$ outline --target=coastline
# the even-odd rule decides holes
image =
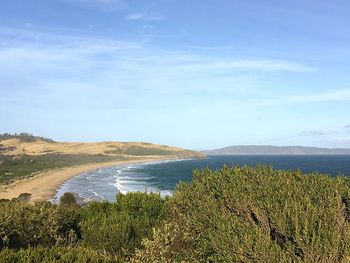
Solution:
[[[179,157],[169,156],[154,156],[154,157],[117,161],[98,163],[93,163],[62,168],[42,172],[32,177],[20,180],[8,185],[0,185],[0,198],[10,199],[18,197],[21,193],[28,193],[32,194],[30,202],[43,201],[47,201],[53,199],[59,187],[66,181],[82,173],[91,171],[97,169],[116,165],[147,162],[151,161],[172,160],[180,159]]]

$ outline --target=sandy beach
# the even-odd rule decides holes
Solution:
[[[66,181],[71,178],[82,173],[96,169],[106,167],[123,164],[145,162],[154,160],[175,159],[177,158],[162,157],[158,156],[154,158],[135,159],[123,161],[119,161],[99,163],[95,163],[57,169],[40,173],[32,177],[25,179],[19,180],[11,184],[7,185],[0,185],[0,198],[10,199],[18,197],[22,193],[28,193],[32,194],[31,202],[39,201],[43,201],[52,199],[55,195],[58,187]]]

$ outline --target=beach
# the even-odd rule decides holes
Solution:
[[[58,188],[66,181],[82,173],[94,170],[100,168],[112,166],[125,164],[145,162],[158,160],[173,159],[177,159],[166,156],[157,156],[153,158],[151,157],[146,158],[121,161],[117,161],[98,163],[93,163],[84,165],[80,165],[52,170],[39,173],[37,175],[24,179],[18,180],[13,183],[6,185],[0,185],[0,199],[10,199],[18,197],[21,193],[29,193],[32,195],[30,200],[31,202],[51,200],[55,195]]]

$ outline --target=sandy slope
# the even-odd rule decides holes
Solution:
[[[1,145],[14,148],[8,151],[4,151],[0,154],[13,155],[25,154],[32,155],[36,155],[48,153],[71,154],[100,154],[113,156],[122,155],[139,155],[137,154],[130,154],[130,150],[141,149],[145,151],[151,152],[152,155],[175,155],[187,157],[201,156],[201,154],[196,152],[176,147],[156,144],[137,142],[49,142],[41,140],[38,140],[34,142],[24,142],[18,139],[1,140]],[[142,155],[150,155],[148,152]],[[161,151],[158,153],[155,151]]]
[[[70,167],[44,172],[30,178],[16,181],[15,183],[8,185],[0,185],[0,199],[3,198],[9,199],[17,197],[22,193],[31,193],[32,195],[31,201],[40,201],[52,199],[54,196],[58,187],[67,180],[77,175],[87,171],[96,169],[98,168],[111,166],[120,164],[140,162],[144,162],[152,160],[171,159],[173,158],[165,157],[146,158],[137,160],[123,161],[119,161],[102,163],[98,163],[82,165]]]

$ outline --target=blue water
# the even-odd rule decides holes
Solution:
[[[196,169],[202,169],[208,167],[212,169],[216,169],[220,168],[224,165],[245,165],[254,166],[260,164],[270,165],[277,169],[299,169],[306,173],[317,172],[327,174],[330,176],[336,176],[340,174],[350,176],[350,155],[335,155],[279,156],[246,156],[210,156],[205,159],[197,159],[155,162],[125,165],[122,165],[99,169],[79,175],[65,182],[58,191],[56,195],[56,200],[65,192],[72,192],[81,198],[86,201],[95,200],[102,200],[115,201],[115,195],[120,192],[125,193],[135,191],[140,191],[159,192],[163,195],[168,195],[172,193],[179,181],[190,181],[192,177],[192,171]]]

